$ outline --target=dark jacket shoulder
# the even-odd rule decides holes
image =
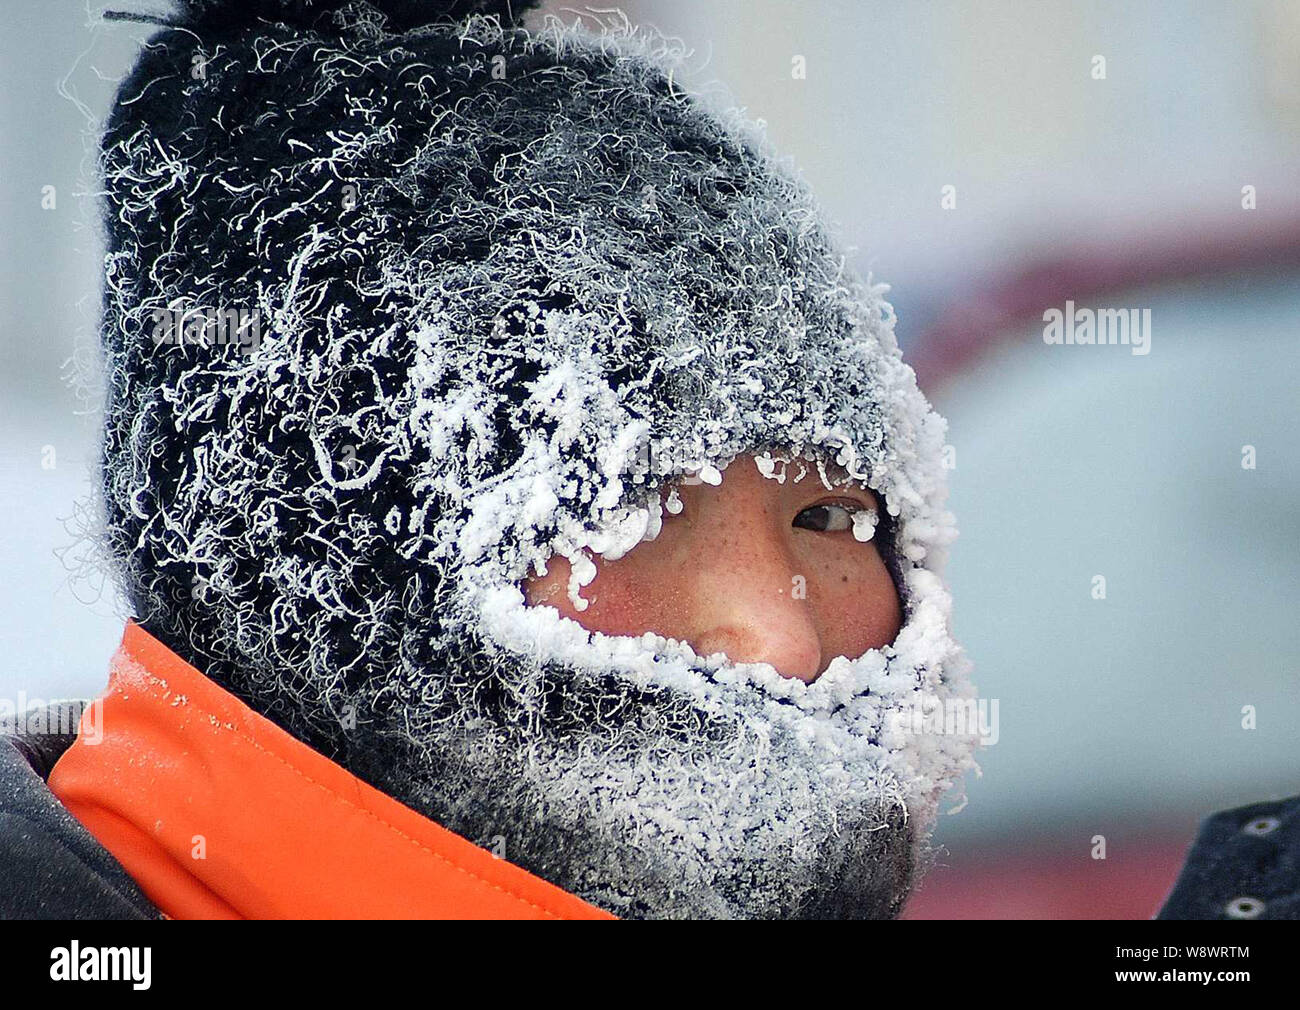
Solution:
[[[1184,866],[1157,919],[1300,919],[1300,795],[1283,800],[1253,804],[1216,813],[1203,822]]]
[[[15,732],[0,735],[0,919],[142,919],[162,917],[123,868],[69,812],[49,789],[46,780],[54,764],[73,741],[82,703],[39,708],[20,715]]]

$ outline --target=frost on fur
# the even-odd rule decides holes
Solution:
[[[531,34],[476,16],[461,26],[387,35],[372,18],[329,40],[273,27],[243,39],[164,30],[151,41],[106,127],[102,165],[108,198],[104,346],[109,395],[104,445],[107,536],[137,614],[233,692],[382,788],[469,838],[504,833],[511,860],[622,915],[893,914],[943,791],[973,766],[971,737],[899,734],[888,715],[925,698],[971,697],[964,657],[949,635],[950,598],[939,574],[955,529],[944,504],[943,421],[931,411],[899,354],[885,288],[853,277],[806,186],[736,109],[712,109],[671,82],[680,49],[622,22],[596,32],[552,18]],[[838,660],[813,684],[781,677],[769,666],[701,659],[680,641],[591,634],[550,607],[526,608],[518,582],[557,554],[573,561],[573,597],[594,574],[591,553],[615,559],[656,534],[681,482],[716,483],[730,460],[755,451],[765,472],[834,464],[877,493],[893,522],[906,624],[892,647]],[[163,345],[149,338],[158,311],[205,305],[250,309],[263,323],[257,344]],[[863,517],[854,534],[875,535],[876,522]]]

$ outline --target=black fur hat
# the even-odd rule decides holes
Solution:
[[[954,527],[944,508],[943,429],[899,355],[884,286],[858,281],[803,181],[741,113],[687,94],[673,78],[681,47],[616,18],[595,32],[579,23],[521,27],[526,2],[326,2],[189,0],[163,19],[121,88],[101,138],[107,250],[102,338],[108,387],[103,447],[105,536],[127,597],[146,628],[265,715],[394,796],[471,839],[504,834],[510,860],[623,916],[891,915],[900,907],[942,791],[972,765],[972,738],[909,732],[909,712],[972,695],[940,571]],[[765,664],[731,664],[653,635],[632,640],[589,633],[551,608],[526,608],[517,583],[555,553],[573,561],[576,599],[595,550],[613,557],[659,529],[661,487],[752,451],[773,468],[838,466],[876,492],[888,511],[880,528],[904,604],[905,626],[892,647],[838,660],[812,685],[783,678]]]

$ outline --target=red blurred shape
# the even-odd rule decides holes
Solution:
[[[904,910],[903,919],[1149,919],[1157,912],[1173,885],[1188,852],[1188,838],[1147,841],[1137,850],[1118,851],[1114,845],[1105,860],[1092,860],[1088,846],[1072,841],[1065,856],[1066,843],[1040,843],[1029,849],[1008,841],[1004,851],[983,849],[978,856],[959,862],[952,858],[931,870]]]

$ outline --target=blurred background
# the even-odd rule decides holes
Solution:
[[[916,3],[861,0],[614,0],[593,6],[680,38],[692,52],[687,85],[744,106],[811,182],[862,271],[891,284],[900,340],[928,395],[949,421],[952,501],[962,532],[950,562],[958,634],[973,659],[982,696],[998,700],[998,742],[983,749],[963,810],[939,819],[939,859],[907,909],[909,918],[1149,918],[1168,892],[1200,819],[1217,809],[1300,793],[1300,13],[1300,0]],[[101,3],[82,0],[7,0],[0,13],[0,698],[46,700],[97,693],[126,618],[81,530],[96,459],[97,394],[71,380],[75,355],[94,357],[100,257],[90,166],[94,127],[147,32],[140,26],[98,22]],[[1150,354],[1122,346],[1055,346],[1043,342],[1043,312],[1077,306],[1151,310]],[[551,3],[545,9],[570,21],[589,8]]]

